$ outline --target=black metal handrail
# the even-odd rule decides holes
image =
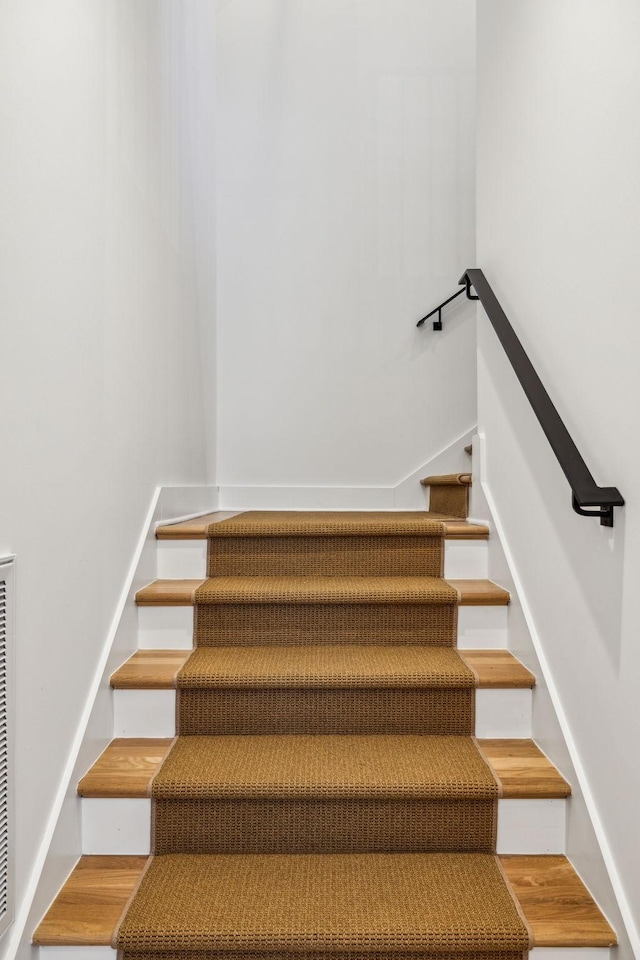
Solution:
[[[479,299],[498,337],[539,422],[572,489],[572,507],[579,515],[599,518],[602,525],[612,527],[614,522],[614,507],[623,506],[625,502],[617,487],[601,487],[597,485],[533,366],[521,343],[481,269],[468,269],[458,283],[465,284],[458,294],[466,292],[469,299]],[[418,327],[430,316],[440,311],[444,303],[417,323]],[[472,296],[471,287],[475,290],[477,296]],[[434,329],[442,329],[441,324],[438,328],[434,322]],[[600,508],[596,510],[584,509],[590,507]]]

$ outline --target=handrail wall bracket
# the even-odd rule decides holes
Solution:
[[[466,272],[465,275],[459,280],[459,284],[464,284],[466,292],[467,299],[473,301],[478,301],[480,297],[471,293],[472,288],[472,284]]]
[[[599,510],[586,510],[581,507],[574,492],[572,494],[572,506],[574,511],[581,516],[592,517],[600,517],[600,523],[604,526],[613,527],[614,523],[614,509],[613,505],[604,506]]]

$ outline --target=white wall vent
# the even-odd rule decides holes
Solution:
[[[4,934],[14,919],[13,844],[13,719],[12,696],[14,637],[14,599],[15,557],[0,558],[0,937]]]

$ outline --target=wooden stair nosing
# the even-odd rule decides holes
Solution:
[[[196,590],[206,580],[202,579],[158,579],[148,584],[137,592],[135,598],[137,606],[193,606],[193,597]],[[459,605],[488,606],[501,606],[508,605],[510,598],[509,592],[488,579],[447,579],[446,582],[459,592]]]
[[[115,671],[111,678],[111,686],[116,689],[168,689],[175,688],[177,674],[190,655],[190,650],[138,650]],[[532,688],[535,684],[535,676],[507,650],[501,649],[477,650],[467,649],[458,651],[466,663],[478,675],[478,688],[486,689]]]
[[[459,474],[446,475],[447,479],[434,475],[425,477],[420,480],[420,484],[425,487],[436,486],[472,486],[473,483],[472,474],[467,471]],[[456,477],[455,481],[448,478],[452,476]]]
[[[118,738],[113,740],[77,785],[79,795],[86,798],[144,798],[150,795],[151,782],[169,751],[173,741],[169,739]],[[532,740],[504,740],[484,739],[478,741],[481,751],[501,784],[503,798],[508,799],[561,799],[570,795],[570,786],[558,771]]]
[[[220,512],[207,514],[190,520],[171,524],[164,524],[156,528],[155,535],[158,540],[207,540],[207,529],[211,523],[222,521],[238,515],[238,512],[224,512]],[[473,523],[464,520],[454,519],[443,520],[446,527],[446,539],[484,540],[488,539],[489,529],[485,524]]]
[[[570,863],[564,855],[500,855],[500,860],[533,934],[535,947],[610,947],[616,944],[615,934]],[[41,946],[101,946],[110,945],[117,923],[147,863],[147,856],[100,856],[94,855],[81,858],[33,935],[33,944]]]

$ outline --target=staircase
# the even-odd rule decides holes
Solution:
[[[416,514],[275,515],[266,518],[219,513],[157,529],[159,579],[138,592],[139,649],[112,677],[116,737],[81,780],[83,855],[33,936],[43,960],[78,960],[112,958],[116,935],[125,960],[273,957],[433,957],[513,958],[530,946],[553,960],[576,960],[570,948],[588,948],[588,960],[605,960],[616,937],[564,854],[565,820],[570,786],[530,738],[533,676],[508,650],[508,592],[486,579],[488,527],[466,520],[470,477],[455,475],[422,481],[431,487],[431,512]],[[156,856],[148,870],[152,842]]]

